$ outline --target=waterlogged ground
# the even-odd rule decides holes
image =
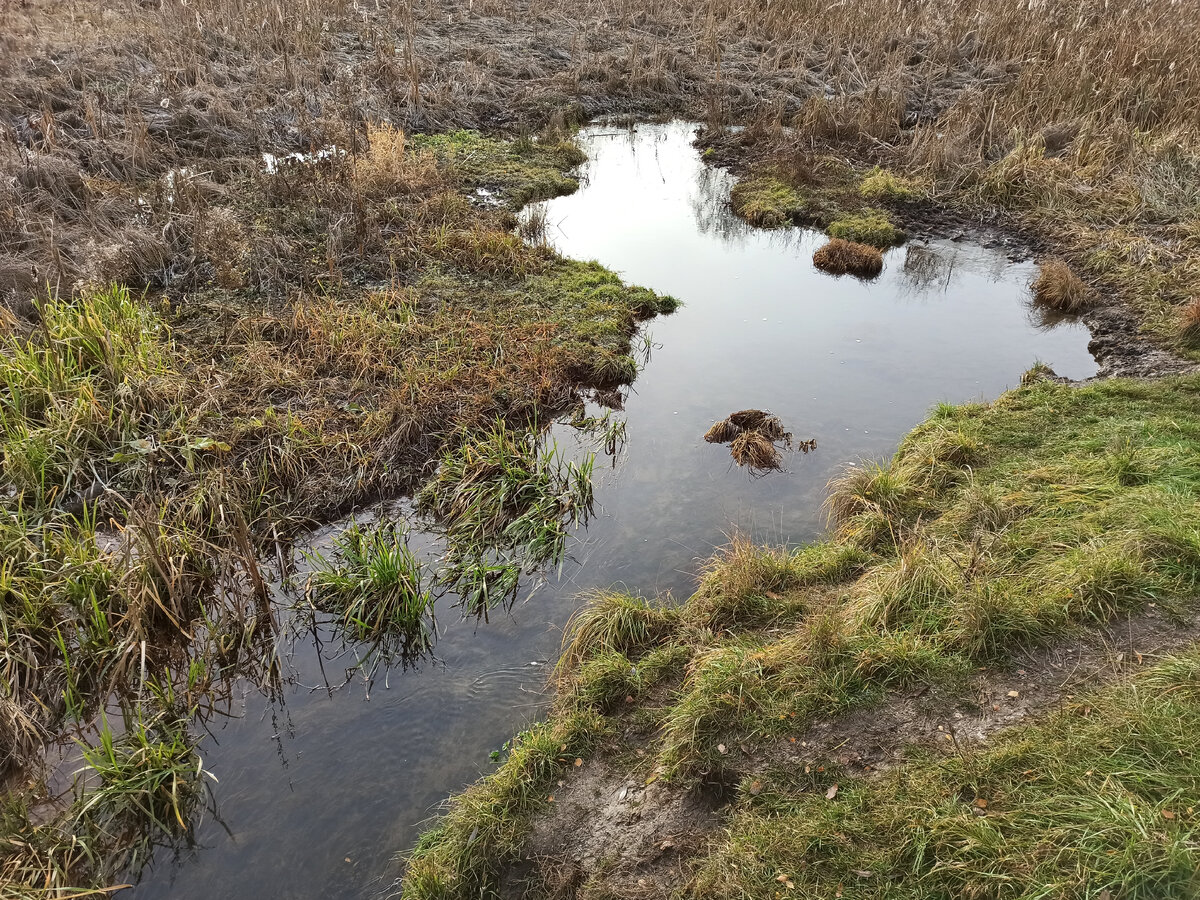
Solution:
[[[686,304],[676,315],[653,322],[648,363],[624,405],[629,438],[614,467],[602,456],[597,463],[597,515],[572,547],[573,561],[509,615],[495,614],[489,623],[461,622],[447,600],[440,609],[436,658],[404,671],[377,672],[369,691],[361,676],[342,686],[360,648],[345,649],[320,630],[318,641],[297,622],[284,625],[283,689],[270,698],[248,683],[200,747],[206,768],[214,773],[213,804],[190,848],[164,848],[129,896],[141,898],[372,897],[385,893],[398,873],[394,852],[410,846],[440,802],[490,768],[488,754],[545,708],[541,684],[558,651],[559,631],[586,590],[620,583],[635,591],[689,593],[697,563],[737,529],[762,542],[801,542],[820,533],[823,485],[841,464],[860,456],[886,456],[933,403],[994,397],[1039,359],[1072,379],[1094,373],[1083,326],[1065,322],[1046,328],[1026,305],[1032,267],[962,241],[903,247],[887,253],[884,274],[871,284],[821,275],[809,263],[823,236],[798,230],[753,231],[728,214],[729,177],[703,167],[685,124],[669,124],[630,132],[599,128],[584,133],[587,183],[577,194],[543,204],[550,241],[568,256],[597,259],[634,282],[676,296]],[[742,407],[768,408],[800,438],[818,440],[815,453],[788,457],[788,471],[755,479],[731,466],[726,447],[705,444],[701,436],[712,422]],[[554,432],[565,447],[580,437],[560,425]],[[332,530],[314,538],[327,545]]]

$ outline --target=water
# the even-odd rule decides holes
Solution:
[[[324,684],[342,682],[349,658],[321,661],[312,640],[297,639],[287,664],[293,681],[274,702],[247,684],[227,720],[215,720],[201,748],[206,766],[221,780],[213,789],[218,816],[207,815],[190,850],[160,853],[130,898],[376,897],[398,873],[393,854],[409,847],[439,802],[492,768],[487,754],[544,710],[543,679],[558,650],[561,629],[585,590],[621,584],[634,591],[688,596],[698,563],[736,531],[770,543],[804,541],[820,535],[823,486],[840,465],[857,457],[885,457],[932,404],[995,397],[1039,359],[1073,379],[1094,374],[1084,327],[1068,322],[1044,328],[1028,308],[1029,265],[1011,265],[1003,255],[961,242],[891,250],[882,277],[870,284],[818,274],[809,261],[823,237],[800,229],[765,233],[745,227],[726,211],[730,177],[703,168],[686,125],[675,123],[627,132],[601,128],[586,131],[587,182],[577,194],[544,203],[551,241],[567,256],[597,259],[635,282],[675,295],[686,304],[676,315],[650,322],[653,356],[626,402],[629,442],[617,469],[597,469],[599,514],[572,547],[574,561],[525,603],[485,624],[458,621],[452,610],[442,609],[438,662],[377,678],[368,695],[360,680],[331,693]],[[705,444],[701,437],[712,422],[746,406],[771,409],[800,439],[817,438],[816,453],[788,457],[788,471],[755,479],[731,466],[727,447]],[[557,428],[560,440],[573,440],[571,429]]]

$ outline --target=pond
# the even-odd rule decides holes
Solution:
[[[399,871],[394,854],[409,847],[443,800],[495,766],[488,755],[545,709],[544,678],[557,656],[562,627],[588,591],[616,585],[640,593],[689,595],[699,563],[736,532],[765,543],[798,543],[821,535],[824,485],[847,461],[888,455],[934,403],[989,399],[1018,384],[1021,373],[1040,360],[1072,379],[1095,373],[1084,326],[1067,320],[1048,327],[1028,305],[1033,266],[966,241],[915,243],[887,252],[883,275],[871,282],[822,275],[810,262],[824,236],[797,227],[769,232],[748,228],[727,210],[732,176],[704,166],[686,122],[625,129],[593,127],[581,135],[588,157],[581,191],[540,205],[550,242],[567,256],[598,260],[630,281],[673,295],[685,304],[675,315],[652,321],[645,337],[646,365],[625,400],[626,445],[612,466],[596,461],[596,514],[570,545],[571,560],[525,601],[485,622],[463,621],[449,604],[440,609],[436,659],[407,670],[379,671],[368,689],[360,678],[341,686],[353,655],[338,655],[326,632],[298,633],[285,646],[285,689],[272,697],[246,682],[224,718],[214,718],[199,751],[215,777],[213,805],[188,848],[163,848],[127,898],[373,897],[387,893]],[[815,452],[788,455],[785,470],[756,478],[732,465],[728,449],[701,438],[713,422],[746,407],[769,409],[800,439],[816,439]],[[579,437],[561,424],[553,432],[565,447]]]

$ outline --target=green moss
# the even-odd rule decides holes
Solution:
[[[859,193],[864,199],[877,202],[882,201],[910,201],[918,199],[926,193],[925,185],[876,166],[862,178],[859,187]]]
[[[734,213],[753,225],[766,228],[781,227],[792,223],[804,211],[804,200],[794,188],[773,176],[757,176],[741,180],[732,188],[731,203]]]
[[[415,135],[410,139],[414,151],[429,151],[467,187],[500,191],[513,207],[518,208],[528,203],[574,192],[578,187],[578,181],[564,172],[584,162],[585,157],[576,145],[567,141],[544,144],[528,139],[507,142],[483,136],[477,132],[460,130],[436,135]]]
[[[903,241],[905,233],[892,222],[884,211],[868,209],[859,213],[844,215],[831,222],[827,229],[830,236],[883,249],[890,247]]]

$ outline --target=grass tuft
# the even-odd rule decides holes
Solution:
[[[883,267],[883,257],[879,250],[874,247],[849,241],[835,237],[817,250],[813,257],[813,264],[819,269],[833,275],[851,274],[863,278],[873,278],[881,272]]]
[[[1200,348],[1200,297],[1189,302],[1183,309],[1180,315],[1179,330],[1180,339],[1188,346],[1194,348]]]
[[[860,183],[859,192],[864,199],[871,201],[910,202],[920,198],[927,193],[927,186],[915,180],[907,178],[876,166],[863,177]]]
[[[520,574],[563,562],[569,528],[590,516],[593,500],[591,476],[595,457],[590,454],[579,462],[564,458],[555,446],[544,446],[536,431],[515,430],[499,419],[485,432],[467,440],[444,457],[437,474],[419,494],[419,503],[442,520],[448,543],[446,569],[439,578],[456,590],[467,610],[481,615],[494,605],[514,599]]]
[[[405,531],[390,523],[367,531],[355,523],[334,540],[334,561],[316,553],[311,555],[315,567],[308,580],[307,595],[319,609],[336,613],[344,627],[362,641],[397,634],[428,642],[429,630],[426,620],[432,615],[433,595],[423,584],[422,565],[409,548]]]
[[[868,209],[858,213],[847,215],[837,219],[830,224],[827,230],[831,237],[858,244],[862,244],[882,250],[900,243],[904,240],[904,232],[890,220],[886,213],[881,210]]]
[[[774,176],[760,176],[741,180],[732,188],[730,200],[734,213],[752,225],[764,228],[776,228],[792,224],[804,212],[804,200],[794,188]]]
[[[1095,305],[1095,298],[1083,282],[1067,263],[1057,259],[1051,259],[1041,263],[1038,274],[1032,284],[1034,302],[1063,313],[1076,314],[1085,311]]]

